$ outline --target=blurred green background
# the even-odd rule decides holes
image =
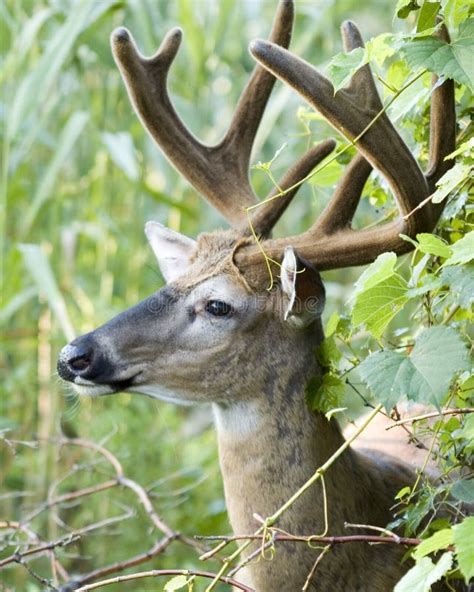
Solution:
[[[49,487],[58,479],[56,494],[105,480],[109,468],[89,454],[44,443],[38,447],[28,443],[35,437],[48,438],[65,433],[103,443],[120,459],[128,476],[150,489],[157,510],[173,528],[191,535],[229,532],[209,409],[181,408],[130,394],[78,401],[56,375],[55,362],[59,349],[74,336],[90,330],[163,285],[143,233],[144,222],[153,218],[191,236],[224,225],[222,219],[181,179],[150,140],[132,110],[109,47],[109,35],[115,27],[124,25],[132,31],[143,53],[152,54],[168,29],[178,24],[185,30],[184,42],[171,71],[169,85],[176,108],[190,129],[205,142],[215,142],[225,132],[234,106],[254,63],[246,50],[250,39],[267,36],[277,2],[258,0],[137,0],[133,1],[5,0],[0,4],[1,33],[1,150],[0,223],[1,281],[0,428],[12,444],[0,441],[1,482],[0,518],[18,519],[45,499]],[[32,523],[45,539],[53,539],[72,529],[135,509],[135,513],[124,522],[96,532],[62,552],[64,562],[73,574],[128,557],[149,548],[155,539],[132,494],[115,489],[61,509],[55,517],[44,512]],[[356,20],[366,38],[392,29],[393,1],[326,0],[298,1],[292,50],[316,64],[324,64],[341,49],[339,24],[348,17]],[[314,140],[335,135],[322,120],[310,117],[300,98],[277,82],[256,141],[253,162],[268,161],[286,141],[287,145],[271,168],[277,179]],[[276,233],[294,233],[306,228],[325,203],[343,167],[343,161],[302,189]],[[327,274],[328,313],[343,306],[360,269]],[[196,567],[196,554],[176,543],[167,553],[144,567]],[[6,584],[19,591],[40,589],[24,569],[18,565],[2,573]],[[256,192],[263,198],[272,185],[263,171],[251,171]],[[161,589],[159,583],[129,583],[127,589]],[[41,574],[45,558],[32,563]]]

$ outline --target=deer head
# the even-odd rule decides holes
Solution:
[[[430,169],[425,175],[384,112],[368,64],[357,72],[349,85],[335,94],[332,84],[308,63],[288,52],[293,18],[293,3],[287,0],[280,1],[269,41],[255,41],[249,49],[258,62],[241,96],[228,131],[218,145],[204,146],[188,131],[176,113],[167,93],[167,75],[182,39],[179,27],[169,32],[154,57],[146,58],[139,53],[128,30],[121,28],[112,34],[112,50],[139,118],[174,166],[230,223],[233,229],[204,235],[194,241],[150,221],[145,230],[167,283],[165,288],[97,330],[70,343],[61,353],[58,367],[61,377],[72,382],[80,393],[103,394],[127,388],[174,399],[215,401],[229,390],[229,378],[219,370],[241,349],[243,357],[257,334],[270,320],[282,333],[303,332],[321,315],[324,291],[317,271],[371,262],[383,251],[407,252],[411,246],[398,235],[433,230],[441,209],[429,202],[423,209],[417,210],[449,165],[443,158],[454,148],[453,82],[447,81],[433,90],[431,109]],[[284,194],[272,200],[277,188],[268,196],[263,206],[252,210],[250,224],[247,208],[258,202],[249,182],[248,172],[251,149],[266,104],[277,76],[294,88],[342,134],[355,142],[358,150],[327,207],[315,224],[301,235],[275,239],[269,238],[272,229],[295,195],[300,183],[334,148],[335,142],[326,140],[299,158],[278,184]],[[353,230],[350,224],[373,166],[381,172],[391,187],[399,209],[399,218],[368,229]],[[346,52],[364,45],[360,34],[353,23],[345,22],[341,29]],[[275,290],[267,292],[269,265],[280,279]]]

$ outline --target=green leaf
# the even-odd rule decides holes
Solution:
[[[448,258],[451,256],[452,252],[448,245],[438,237],[432,234],[428,233],[420,233],[416,235],[419,244],[418,248],[421,252],[437,256],[444,258]]]
[[[461,163],[456,163],[453,167],[448,170],[439,180],[436,184],[437,188],[435,192],[432,195],[432,203],[440,203],[449,195],[459,187],[464,184],[470,173],[471,168],[469,165]]]
[[[310,409],[326,413],[332,409],[341,407],[341,402],[345,393],[345,383],[337,376],[328,372],[323,375],[322,379],[317,378],[310,381],[306,390],[306,397],[307,403]]]
[[[135,149],[131,135],[127,132],[118,132],[116,133],[102,132],[102,139],[108,150],[113,161],[131,181],[136,182],[139,177],[139,168],[136,156]]]
[[[39,245],[29,244],[21,244],[18,247],[23,256],[24,264],[36,283],[39,290],[46,298],[51,309],[55,314],[66,338],[70,342],[76,335],[69,317],[64,299],[59,289],[48,258]]]
[[[439,76],[451,78],[473,90],[474,90],[474,70],[471,66],[474,62],[474,45],[472,41],[474,23],[474,19],[469,19],[460,26],[460,36],[456,40],[449,44],[437,38],[431,37],[416,38],[407,42],[402,46],[401,50],[411,68],[415,69],[422,68],[433,72]]]
[[[374,61],[381,67],[382,67],[386,59],[393,56],[396,52],[396,48],[394,46],[394,36],[389,33],[384,33],[370,39],[366,44],[366,52],[367,50],[368,61]]]
[[[419,6],[416,0],[398,0],[395,10],[397,16],[401,19],[405,19],[409,16],[410,12],[414,11],[419,9]]]
[[[474,576],[474,516],[466,518],[459,524],[453,526],[453,539],[455,547],[455,551],[459,567],[467,584]]]
[[[428,0],[425,0],[422,5],[418,19],[417,26],[417,32],[421,32],[431,28],[435,26],[436,22],[436,17],[439,11],[441,5],[440,2],[432,2]]]
[[[474,231],[470,231],[461,239],[455,243],[451,246],[452,254],[450,258],[446,262],[445,260],[444,266],[447,266],[460,264],[464,264],[470,261],[474,258]]]
[[[447,548],[453,541],[453,534],[451,528],[446,528],[438,531],[428,538],[422,541],[416,548],[413,554],[413,556],[417,561],[423,557],[436,551]]]
[[[355,73],[363,66],[367,63],[368,59],[366,50],[362,47],[358,47],[349,52],[340,52],[333,57],[327,68],[327,73],[328,77],[334,86],[335,92],[336,92],[348,84]]]
[[[389,323],[402,308],[409,299],[407,292],[408,288],[406,281],[399,274],[395,274],[358,294],[353,309],[352,320],[355,327],[364,323],[367,328],[376,338],[380,338],[383,332]]]
[[[333,159],[334,158],[331,154],[319,164],[317,166],[317,172],[311,176],[309,182],[314,185],[325,187],[331,187],[338,181],[344,171],[344,167],[340,163]]]
[[[474,262],[466,265],[445,267],[440,274],[440,279],[443,285],[449,286],[451,295],[454,295],[460,306],[466,310],[470,310],[474,300]]]
[[[325,368],[337,367],[342,355],[337,346],[333,335],[325,338],[321,344],[317,347],[316,352],[316,357],[321,366]]]
[[[57,141],[57,145],[53,156],[38,184],[30,205],[22,222],[21,229],[22,235],[27,235],[33,223],[39,210],[46,200],[52,196],[53,189],[61,169],[68,160],[70,153],[73,149],[89,118],[88,114],[84,112],[75,112],[71,116],[64,127]]]
[[[429,557],[424,557],[419,561],[407,572],[394,588],[394,592],[429,592],[432,584],[439,580],[451,569],[453,557],[451,551],[443,554],[436,565]]]
[[[467,503],[474,503],[474,479],[467,479],[465,480],[460,480],[455,483],[451,489],[452,496],[461,501]]]
[[[185,575],[179,575],[174,577],[165,584],[164,588],[164,592],[173,592],[179,590],[183,588],[187,585],[188,579]]]
[[[391,252],[380,254],[373,263],[369,265],[356,282],[355,287],[355,295],[374,286],[380,282],[386,279],[394,274],[395,266],[397,262],[397,257],[395,253]]]
[[[329,337],[334,334],[337,330],[340,319],[340,317],[338,313],[337,312],[333,312],[327,322],[325,328],[325,333],[326,337]]]
[[[389,410],[405,395],[413,401],[431,403],[440,406],[456,373],[469,368],[469,358],[467,349],[459,334],[452,328],[439,326],[427,329],[419,336],[413,349],[409,356],[399,352],[383,351],[373,353],[358,366],[358,371],[362,379],[371,390],[376,398]]]

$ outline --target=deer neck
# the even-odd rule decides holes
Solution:
[[[327,420],[323,415],[309,412],[305,398],[305,390],[309,379],[320,372],[315,360],[314,343],[292,344],[298,348],[284,361],[275,360],[260,376],[260,384],[256,385],[254,397],[234,404],[215,406],[216,425],[218,434],[219,454],[230,521],[236,534],[252,533],[259,526],[252,515],[256,513],[264,517],[271,515],[321,466],[342,443],[343,439],[336,422]],[[322,532],[324,528],[324,508],[321,486],[317,485],[304,495],[285,515],[279,526],[294,533]],[[338,460],[339,466],[354,465],[353,453],[349,450],[346,456]],[[348,486],[350,478],[355,479],[351,470],[341,472],[347,474]],[[345,487],[339,480],[338,488]]]

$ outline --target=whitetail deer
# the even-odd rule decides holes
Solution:
[[[321,319],[325,293],[318,271],[368,263],[385,250],[405,253],[411,246],[398,235],[432,231],[441,209],[430,203],[417,210],[450,165],[443,158],[454,149],[455,118],[452,80],[435,87],[431,99],[430,168],[425,175],[385,114],[368,65],[358,71],[348,86],[335,94],[332,84],[305,61],[288,52],[293,16],[292,1],[280,1],[270,40],[252,42],[251,51],[258,63],[243,93],[225,138],[215,146],[204,146],[186,129],[169,100],[165,79],[181,42],[181,29],[171,30],[152,59],[140,55],[128,31],[122,28],[112,34],[112,49],[138,116],[169,159],[199,193],[221,212],[234,229],[199,235],[197,242],[150,221],[145,230],[168,285],[94,331],[73,341],[62,350],[58,364],[59,374],[81,394],[98,395],[114,393],[125,389],[176,403],[213,403],[228,512],[234,533],[245,534],[256,530],[255,513],[267,517],[286,501],[344,441],[337,423],[307,409],[304,393],[308,379],[321,372],[313,352],[323,338]],[[287,193],[253,210],[252,225],[262,244],[256,244],[249,229],[246,208],[257,201],[248,179],[249,160],[254,138],[276,76],[292,87],[349,139],[357,138],[357,152],[324,212],[311,228],[299,236],[271,239],[270,232],[293,198],[299,182],[335,147],[330,139],[308,150],[278,183]],[[408,467],[392,458],[348,449],[326,475],[330,534],[344,534],[345,520],[384,527],[391,518],[390,509],[396,492],[414,477]],[[400,563],[404,550],[396,545],[372,546],[354,544],[337,546],[323,559],[309,589],[387,592],[408,568]],[[248,566],[245,579],[259,592],[300,590],[318,552],[305,545],[278,544],[276,560],[253,562]],[[393,191],[400,217],[388,223],[356,231],[350,225],[372,166],[382,173]],[[324,523],[322,489],[315,487],[304,494],[281,518],[277,526],[294,534],[322,533]],[[348,22],[341,27],[346,52],[364,44],[356,25]],[[268,274],[261,247],[271,259],[277,287],[268,292]]]

